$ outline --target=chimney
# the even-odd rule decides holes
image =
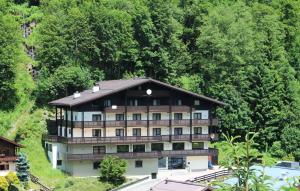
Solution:
[[[97,83],[93,86],[92,91],[93,93],[98,92],[100,89],[100,85]]]
[[[77,91],[76,91],[73,96],[74,99],[78,98],[82,95]]]

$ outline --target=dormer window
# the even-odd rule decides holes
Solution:
[[[176,105],[181,106],[182,105],[182,101],[183,100],[179,99],[176,101]]]
[[[159,106],[160,104],[160,100],[158,99],[154,99],[153,102],[153,106]]]
[[[194,100],[194,104],[195,106],[199,106],[200,104],[200,100]]]
[[[104,101],[104,106],[106,107],[110,107],[111,105],[111,100],[109,99],[105,100]]]
[[[138,106],[139,104],[137,99],[132,99],[129,101],[129,105],[132,106]]]

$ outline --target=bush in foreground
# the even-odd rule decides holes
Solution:
[[[109,182],[115,184],[113,185],[118,185],[122,184],[125,180],[124,174],[125,174],[127,167],[127,162],[124,160],[117,157],[112,156],[108,156],[104,158],[100,165],[100,176],[101,180]]]

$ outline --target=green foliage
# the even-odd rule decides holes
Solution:
[[[113,156],[107,156],[101,161],[100,168],[100,178],[105,181],[110,182],[116,185],[118,185],[122,184],[125,180],[124,173],[125,173],[127,168],[127,164],[126,160]]]
[[[270,183],[271,177],[265,175],[264,168],[275,164],[276,160],[271,157],[270,154],[266,153],[260,154],[258,150],[254,148],[257,147],[257,143],[255,142],[255,138],[259,135],[252,133],[247,133],[244,141],[238,142],[239,136],[231,137],[224,135],[226,141],[216,145],[220,151],[221,149],[222,151],[222,161],[221,165],[233,171],[232,176],[237,179],[237,183],[234,185],[229,185],[222,183],[217,182],[216,185],[220,186],[220,191],[226,190],[243,191],[256,191],[258,190],[263,191],[267,191],[272,190],[271,187],[272,185]],[[262,161],[260,165],[263,167],[263,170],[259,171],[252,168],[251,167],[258,158]]]
[[[0,190],[4,191],[8,191],[9,184],[6,179],[5,177],[1,176],[0,177]]]
[[[282,148],[282,146],[280,141],[275,141],[269,151],[273,157],[279,158],[280,159],[284,157],[285,155],[286,157],[286,153]]]
[[[5,109],[9,109],[15,106],[17,102],[16,90],[14,86],[15,74],[14,68],[16,64],[16,59],[18,54],[20,54],[20,47],[19,49],[20,37],[21,37],[18,24],[12,16],[8,14],[3,14],[0,10],[0,69],[0,108]]]
[[[16,165],[17,176],[18,178],[22,183],[27,184],[29,180],[29,163],[25,154],[21,153],[20,155],[19,153],[18,159]]]
[[[20,184],[20,182],[17,176],[14,172],[9,172],[5,177],[7,181],[9,184],[9,185],[13,184],[16,185]]]
[[[289,153],[291,153],[295,151],[299,148],[300,148],[300,129],[298,128],[285,128],[283,131],[281,138],[282,140],[283,148]]]
[[[85,68],[78,66],[61,66],[56,69],[54,73],[48,78],[48,71],[42,71],[41,78],[39,81],[36,94],[39,99],[37,101],[40,103],[45,103],[56,98],[64,97],[72,94],[77,91],[81,91],[88,88],[88,87],[92,86],[91,74],[89,70]]]

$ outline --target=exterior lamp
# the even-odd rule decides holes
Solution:
[[[150,96],[152,94],[152,90],[151,89],[147,89],[146,93],[148,93],[146,94]]]
[[[112,105],[112,109],[114,110],[117,109],[117,105]]]
[[[211,141],[212,140],[215,138],[215,134],[210,134]]]

